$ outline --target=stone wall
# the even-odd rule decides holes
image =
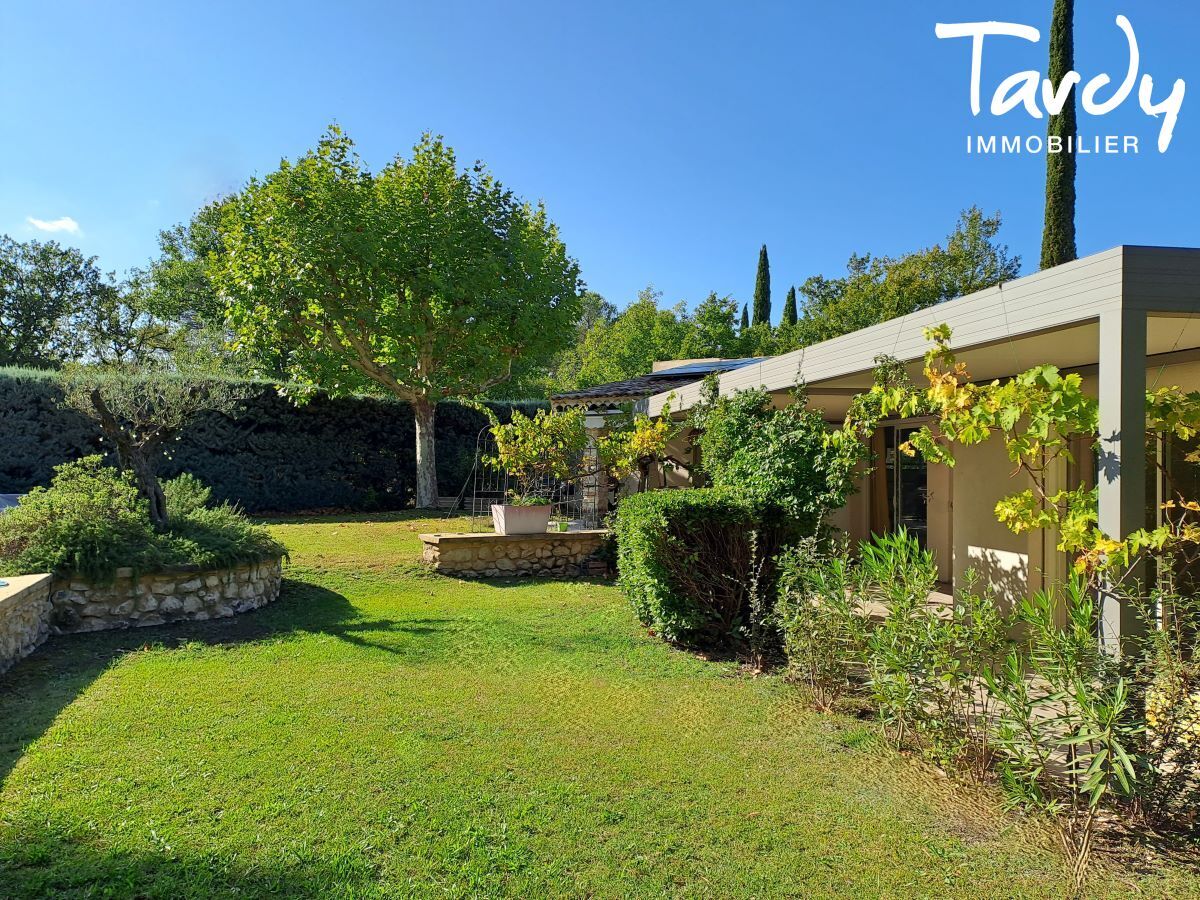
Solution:
[[[608,566],[595,558],[608,536],[605,530],[582,530],[572,532],[519,535],[503,535],[492,533],[460,534],[441,533],[419,535],[424,544],[423,560],[439,573],[465,577],[546,576],[573,576],[583,574],[606,574]]]
[[[50,601],[51,579],[50,575],[28,575],[2,579],[8,583],[0,589],[0,673],[5,671],[18,661],[31,653],[46,640],[50,633],[51,605]]]
[[[159,625],[182,620],[199,621],[230,616],[266,605],[277,598],[281,581],[281,560],[275,559],[228,569],[203,571],[181,568],[137,576],[127,569],[119,570],[112,583],[96,584],[79,579],[55,580],[51,594],[51,623],[56,634]]]

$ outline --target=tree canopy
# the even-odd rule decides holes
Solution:
[[[684,302],[663,309],[661,292],[648,287],[621,313],[597,296],[589,302],[604,314],[591,313],[578,323],[579,342],[558,356],[545,380],[530,379],[522,383],[538,394],[565,391],[631,378],[649,372],[655,361],[684,358],[768,356],[788,352],[1018,277],[1021,261],[996,239],[1001,224],[1000,215],[986,216],[976,207],[962,211],[954,229],[943,243],[897,257],[852,255],[845,276],[832,278],[819,275],[808,278],[798,291],[789,288],[780,324],[774,327],[768,322],[749,323],[749,309],[731,297],[711,293],[690,312]]]
[[[798,311],[796,290],[794,286],[790,286],[787,293],[781,317],[781,327],[790,327],[795,326],[798,320]]]
[[[564,352],[557,365],[550,390],[571,390],[625,379],[648,372],[655,361],[676,358],[689,329],[683,319],[686,313],[682,303],[670,309],[659,309],[661,293],[649,286],[639,292],[638,299],[629,305],[621,314],[610,319],[599,319],[584,331],[578,343]]]
[[[1010,255],[1007,246],[995,241],[1002,222],[999,213],[987,217],[976,206],[962,212],[953,232],[940,244],[896,258],[854,254],[848,262],[846,276],[830,279],[818,275],[808,279],[799,289],[805,300],[802,312],[788,343],[798,347],[826,340],[1016,278],[1020,272],[1020,257]]]
[[[47,368],[78,360],[131,363],[165,355],[175,347],[170,326],[147,311],[144,275],[135,269],[123,282],[100,270],[95,257],[84,257],[77,249],[50,242],[20,242],[0,234],[0,365],[20,365]]]
[[[279,344],[290,348],[283,372],[294,384],[338,393],[382,388],[413,405],[417,423],[418,506],[437,504],[433,427],[436,402],[452,398],[473,398],[511,378],[521,361],[546,363],[573,341],[581,311],[579,270],[542,206],[521,202],[479,163],[462,172],[452,149],[430,134],[423,137],[409,159],[398,158],[374,174],[360,161],[349,138],[334,125],[311,152],[261,179],[252,179],[242,192],[224,202],[218,224],[221,251],[209,257],[209,276],[225,302],[236,342],[258,360]]]
[[[82,312],[93,305],[108,287],[94,258],[85,258],[76,248],[64,247],[53,241],[19,242],[6,235],[0,235],[0,365],[55,366],[81,355],[86,349],[79,319]]]
[[[167,369],[160,365],[72,365],[64,370],[62,404],[96,422],[111,448],[116,452],[121,469],[131,473],[148,505],[150,519],[157,527],[167,524],[166,499],[156,472],[166,446],[183,428],[202,412],[233,413],[250,392],[247,385]]]

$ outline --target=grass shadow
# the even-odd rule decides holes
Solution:
[[[269,897],[370,896],[379,875],[377,865],[365,852],[354,849],[329,858],[304,845],[283,854],[284,858],[263,862],[224,857],[217,853],[181,853],[165,843],[151,852],[100,849],[81,837],[45,826],[12,834],[0,841],[0,877],[5,898],[79,898],[99,896],[174,898],[206,898],[218,896]]]
[[[217,646],[234,645],[282,637],[298,632],[331,634],[356,644],[394,649],[361,639],[362,632],[405,629],[416,636],[433,634],[442,620],[365,620],[345,596],[315,584],[285,579],[279,600],[269,606],[232,617],[199,622],[182,622],[144,628],[52,636],[43,646],[0,677],[0,784],[7,776],[30,744],[47,731],[59,714],[107,670],[128,654],[153,647],[169,649],[196,643]]]
[[[285,513],[278,514],[266,513],[253,516],[255,521],[265,525],[297,525],[353,523],[361,524],[420,521],[468,521],[470,517],[466,512],[456,510],[407,509],[405,510],[370,512],[331,511],[316,511],[312,513]]]

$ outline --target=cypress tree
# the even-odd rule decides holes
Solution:
[[[798,319],[797,301],[795,287],[791,286],[788,290],[785,301],[782,313],[781,324],[790,326],[796,324]]]
[[[748,329],[750,324],[748,310],[748,306],[744,304],[741,316],[740,327],[740,332],[743,333]]]
[[[1049,117],[1048,136],[1059,136],[1062,141],[1062,152],[1052,154],[1047,147],[1047,167],[1044,229],[1040,263],[1044,269],[1073,260],[1077,257],[1075,234],[1076,176],[1076,160],[1074,152],[1066,152],[1067,138],[1076,134],[1076,92],[1073,87],[1060,115]],[[1049,46],[1050,55],[1048,77],[1054,88],[1059,89],[1066,74],[1073,69],[1073,14],[1074,0],[1055,0]]]
[[[766,244],[763,244],[760,250],[753,301],[753,316],[752,321],[754,325],[765,324],[770,325],[771,307],[771,297],[769,263]]]

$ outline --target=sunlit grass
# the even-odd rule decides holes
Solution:
[[[882,749],[865,723],[808,714],[778,677],[747,677],[732,663],[705,662],[645,636],[613,586],[591,581],[462,582],[425,574],[419,567],[419,531],[463,529],[465,522],[394,515],[277,523],[271,529],[291,550],[290,580],[276,605],[234,620],[128,633],[59,638],[0,680],[0,896],[685,896],[689,897],[882,896],[1063,896],[1061,863],[1035,830],[997,812],[987,798],[962,796],[912,762]],[[1149,895],[1196,893],[1198,880],[1175,868],[1157,877],[1137,876],[1136,886]],[[1096,881],[1097,891],[1124,895],[1136,877],[1114,872]]]

